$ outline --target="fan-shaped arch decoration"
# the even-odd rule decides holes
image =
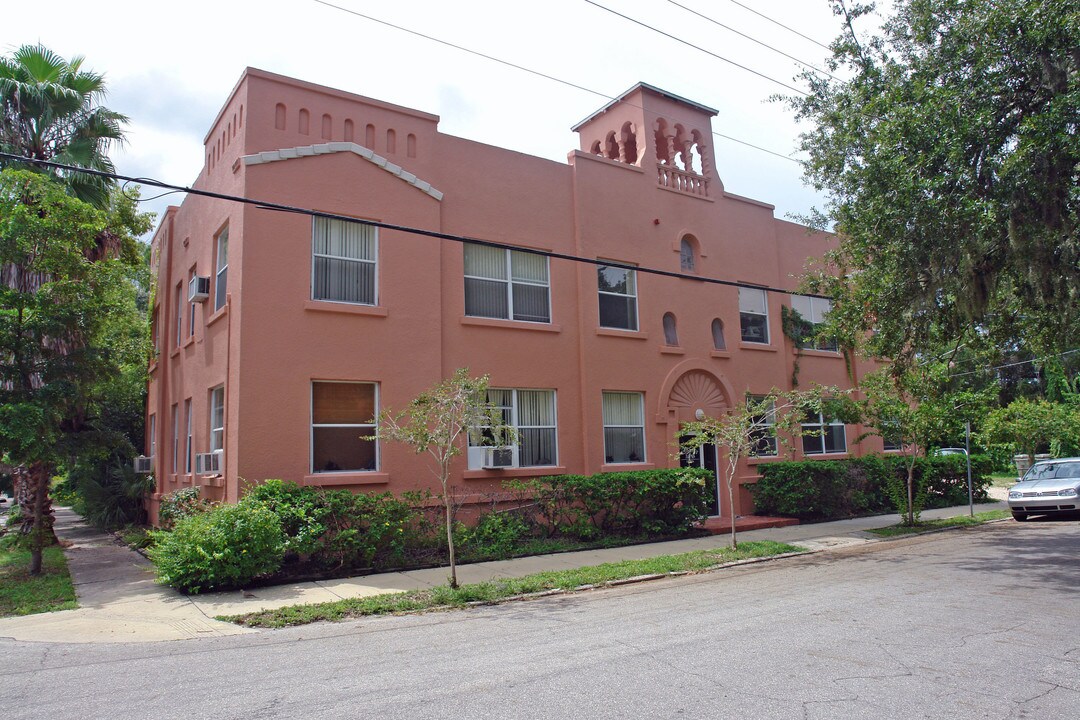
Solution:
[[[727,409],[729,404],[722,387],[715,377],[705,371],[697,370],[692,370],[681,376],[673,386],[669,398],[669,408],[686,408],[690,410],[691,414],[698,409],[702,409],[706,414],[714,416]]]

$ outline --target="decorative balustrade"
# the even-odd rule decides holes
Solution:
[[[661,165],[657,165],[658,173],[658,184],[666,188],[704,197],[708,197],[708,182],[706,178],[695,173],[684,171],[670,165]]]

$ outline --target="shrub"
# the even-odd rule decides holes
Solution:
[[[483,559],[492,558],[497,559],[513,556],[522,540],[530,536],[531,530],[529,523],[516,511],[509,512],[490,512],[481,516],[475,526],[471,527],[459,524],[455,528],[455,543],[461,547],[463,556],[469,559]]]
[[[272,573],[279,568],[283,558],[283,548],[281,523],[276,514],[260,504],[243,502],[233,505],[220,505],[207,512],[197,513],[178,519],[172,531],[160,531],[152,533],[155,544],[148,553],[156,566],[159,581],[187,592],[195,593],[207,589],[239,586],[261,575]]]
[[[337,568],[386,567],[401,563],[406,548],[414,538],[413,528],[419,523],[419,513],[404,500],[396,498],[389,492],[378,494],[354,494],[345,490],[333,491],[322,491],[322,501],[325,505],[326,513],[322,521],[325,528],[313,553],[313,560],[324,566]]]
[[[204,513],[214,507],[213,501],[200,499],[200,487],[194,486],[175,491],[166,495],[161,498],[159,508],[159,522],[163,528],[169,528],[179,521],[192,515]]]
[[[324,499],[324,492],[316,488],[301,486],[293,482],[271,479],[249,489],[244,496],[244,502],[263,506],[275,513],[281,522],[285,550],[304,557],[317,553],[323,544],[321,537],[326,531],[325,519],[330,511]]]

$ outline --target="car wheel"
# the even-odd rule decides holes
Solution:
[[[1026,521],[1029,517],[1027,513],[1023,513],[1013,512],[1012,517],[1017,521],[1022,522]]]

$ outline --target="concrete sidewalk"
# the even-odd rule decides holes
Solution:
[[[151,564],[142,556],[118,543],[113,536],[92,529],[68,508],[57,508],[57,535],[72,545],[65,551],[81,607],[76,610],[0,619],[0,639],[54,642],[141,642],[186,639],[257,632],[213,619],[216,615],[230,615],[289,606],[433,587],[447,582],[448,568],[417,570],[192,596],[186,596],[154,582]],[[558,570],[729,546],[729,535],[720,535],[674,541],[522,558],[458,566],[459,583],[470,583],[525,575],[542,571]],[[865,530],[897,523],[896,514],[832,522],[740,532],[739,541],[772,540],[796,544],[815,551],[878,540]],[[967,506],[923,511],[924,520],[967,514]],[[976,511],[1004,508],[1004,502],[976,505]]]

